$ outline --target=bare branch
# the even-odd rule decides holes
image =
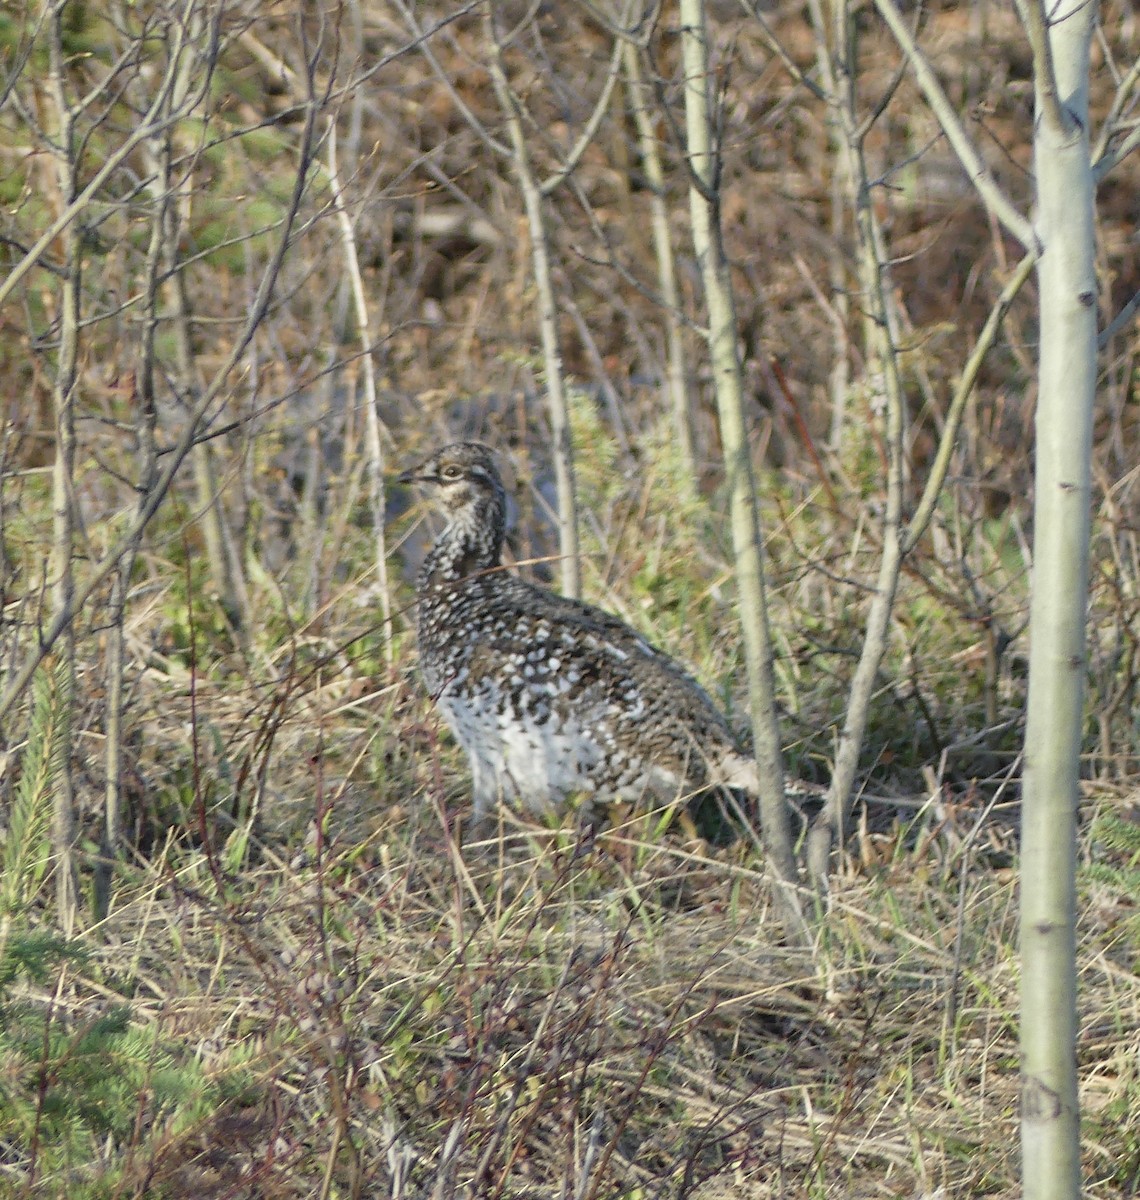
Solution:
[[[176,122],[196,105],[197,98],[188,99],[185,107],[163,115],[163,110],[180,74],[180,53],[173,53],[170,58],[164,77],[147,112],[119,147],[109,155],[87,185],[62,211],[0,285],[0,307],[4,304],[13,291],[65,229],[84,211],[106,182],[139,145]]]
[[[1035,248],[1035,238],[1031,222],[1019,212],[1001,189],[978,153],[928,61],[915,42],[907,25],[893,0],[874,0],[876,6],[914,70],[917,81],[932,111],[971,181],[992,215],[1028,250]]]
[[[31,33],[21,39],[19,46],[13,59],[6,69],[3,83],[0,87],[0,108],[1,110],[14,90],[47,18],[49,8],[45,4]]]
[[[314,142],[314,134],[319,102],[312,93],[310,84],[305,126],[301,134],[300,151],[293,191],[277,244],[262,277],[239,336],[189,414],[186,424],[150,494],[123,535],[92,569],[85,582],[76,588],[68,604],[56,613],[50,625],[41,635],[36,647],[12,674],[6,690],[0,698],[0,720],[4,719],[40,664],[86,604],[130,550],[161,506],[182,464],[194,446],[201,426],[267,313],[285,257],[307,183]],[[148,131],[150,135],[170,122],[156,122]]]
[[[508,128],[512,146],[512,162],[527,214],[536,289],[538,295],[540,336],[542,340],[546,387],[553,443],[553,460],[557,484],[560,572],[563,591],[573,598],[581,595],[577,501],[573,477],[573,459],[568,410],[543,198],[533,168],[523,128],[520,103],[508,83],[502,59],[504,44],[497,34],[493,7],[486,18],[490,71],[494,88]]]
[[[604,30],[627,45],[643,50],[647,45],[649,34],[658,19],[662,5],[662,0],[652,0],[648,11],[643,14],[631,30],[628,26],[628,17],[624,15],[616,20],[611,18],[588,0],[577,0],[578,5]]]
[[[1094,165],[1094,177],[1099,179],[1101,172],[1100,167],[1101,161],[1107,156],[1109,143],[1117,131],[1117,124],[1129,101],[1140,79],[1140,57],[1136,58],[1128,72],[1119,83],[1109,112],[1105,118],[1100,135],[1092,154]]]
[[[636,127],[643,168],[651,190],[650,200],[653,236],[660,294],[664,307],[668,347],[667,384],[675,433],[692,492],[696,491],[696,462],[682,312],[664,186],[664,175],[656,132],[643,95],[640,53],[634,45],[625,46],[625,65],[630,103]]]
[[[827,96],[826,90],[805,74],[798,66],[778,38],[756,0],[741,0],[742,7],[755,21],[769,50],[779,59],[791,78],[818,99],[826,102]]]
[[[1036,253],[1030,252],[1023,257],[990,313],[964,368],[948,410],[936,455],[929,471],[923,493],[903,539],[903,554],[909,553],[923,535],[933,514],[949,465],[966,403],[972,393],[981,367],[995,340],[1003,320],[1011,305],[1032,272],[1037,260]]]
[[[1140,307],[1140,292],[1136,292],[1106,328],[1102,330],[1098,338],[1098,349],[1103,349],[1111,339],[1121,332],[1132,320]]]
[[[544,196],[550,195],[576,168],[583,154],[592,142],[609,107],[612,94],[620,74],[620,64],[624,42],[616,37],[605,81],[599,98],[575,145],[557,171],[542,182],[539,186],[540,193]],[[623,14],[623,23],[628,17],[628,8]]]
[[[1118,165],[1140,145],[1140,125],[1138,125],[1113,149],[1107,151],[1096,160],[1093,169],[1094,184],[1098,184]]]
[[[344,203],[338,172],[336,118],[329,122],[327,158],[328,176],[354,299],[364,378],[366,442],[369,461],[369,488],[375,538],[376,567],[381,609],[385,627],[385,658],[390,667],[394,662],[394,645],[392,639],[392,604],[388,577],[384,490],[384,459],[380,432],[374,362],[371,351],[372,340],[367,299],[360,267],[353,224]]]
[[[808,870],[818,892],[826,894],[831,850],[842,841],[850,815],[854,782],[878,672],[886,647],[888,630],[904,554],[902,523],[904,469],[903,446],[905,407],[898,352],[898,318],[885,239],[871,200],[863,138],[856,121],[854,88],[848,86],[839,98],[838,111],[847,144],[847,161],[855,194],[855,216],[862,290],[870,319],[865,323],[868,357],[877,360],[881,372],[887,465],[886,496],[882,522],[882,550],[874,590],[868,610],[864,638],[852,680],[826,805],[811,825],[807,847]],[[840,73],[849,78],[853,47],[846,9],[838,17],[837,43],[842,47]]]
[[[1018,0],[1017,6],[1021,14],[1033,55],[1035,87],[1038,107],[1042,117],[1058,136],[1063,136],[1070,132],[1073,126],[1073,118],[1066,112],[1059,99],[1051,42],[1048,33],[1048,19],[1041,0]]]
[[[494,137],[479,119],[459,93],[447,72],[443,68],[430,45],[430,35],[438,30],[439,25],[425,35],[416,18],[413,7],[405,0],[393,0],[413,36],[415,45],[431,67],[434,73],[469,126],[486,146],[495,154],[501,157],[510,157],[511,148]]]
[[[64,612],[71,604],[75,589],[76,502],[75,497],[76,420],[79,374],[82,255],[81,239],[74,228],[68,228],[63,239],[64,273],[59,286],[59,340],[52,391],[55,420],[55,456],[52,468],[52,542],[47,568],[56,613]],[[78,912],[77,827],[74,774],[71,753],[62,755],[52,782],[52,842],[56,898],[56,918],[66,936],[72,936]],[[67,101],[65,85],[63,3],[54,4],[51,14],[49,41],[49,90],[55,110],[56,136],[53,140],[58,191],[64,201],[74,194],[77,152],[74,138],[77,110]],[[66,744],[70,743],[75,710],[76,644],[74,628],[69,625],[57,659],[61,682],[59,716]]]

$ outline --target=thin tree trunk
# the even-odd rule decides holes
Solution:
[[[365,440],[368,462],[369,494],[374,531],[377,582],[385,631],[384,641],[386,661],[391,668],[395,660],[395,649],[392,637],[392,604],[388,577],[384,485],[384,460],[372,348],[372,338],[367,299],[357,251],[353,221],[344,204],[338,169],[336,125],[335,118],[330,121],[327,165],[330,187],[339,225],[346,265],[352,289],[361,354],[364,383],[365,425]]]
[[[744,419],[743,387],[735,310],[719,219],[718,170],[713,144],[708,88],[709,68],[708,40],[702,0],[679,0],[688,157],[691,174],[690,203],[694,245],[704,285],[708,315],[708,340],[728,482],[731,526],[745,652],[764,843],[779,882],[778,895],[787,932],[800,941],[807,935],[796,890],[797,873],[783,784],[782,754],[776,712],[763,565],[762,538]]]
[[[881,230],[873,208],[860,128],[856,125],[851,35],[845,10],[836,14],[837,79],[846,89],[836,104],[846,143],[845,163],[855,190],[855,215],[868,363],[877,363],[884,412],[887,459],[886,499],[882,531],[882,552],[859,659],[853,676],[827,802],[810,829],[807,853],[809,872],[818,893],[826,892],[832,848],[842,844],[853,787],[878,671],[886,649],[890,620],[903,557],[903,531],[902,526],[904,397],[898,368],[896,318],[892,301],[887,252]]]
[[[833,249],[828,266],[832,325],[835,333],[834,360],[828,377],[831,408],[829,447],[834,455],[840,454],[846,420],[850,389],[848,326],[850,305],[844,247],[854,172],[848,138],[838,111],[840,104],[852,109],[854,81],[851,73],[850,26],[847,15],[847,0],[832,3],[830,28],[820,0],[809,0],[808,9],[815,33],[817,73],[830,101],[827,123],[828,135],[834,164],[830,192],[829,217]]]
[[[170,238],[172,234],[175,192],[171,184],[170,130],[158,135],[146,150],[152,168],[158,172],[151,190],[153,208],[145,274],[145,297],[141,310],[144,315],[135,375],[138,449],[137,512],[149,496],[157,473],[155,378],[155,341],[161,316],[159,311]],[[110,911],[115,866],[120,850],[123,823],[122,796],[124,677],[126,662],[124,626],[131,575],[142,536],[141,528],[137,539],[126,548],[111,578],[106,663],[105,771],[104,808],[100,852],[93,879],[92,908],[95,921],[103,921]]]
[[[164,290],[171,293],[179,372],[185,386],[193,371],[189,310],[178,262],[179,231],[189,219],[192,149],[186,138],[178,139],[176,121],[194,110],[205,96],[202,79],[193,80],[193,69],[203,61],[202,47],[212,45],[205,23],[196,13],[186,26],[171,22],[163,28],[170,73],[160,98],[162,116],[167,118],[143,147],[151,178],[148,187],[153,209],[145,282],[144,322],[135,374],[138,452],[137,516],[147,504],[157,476],[155,377],[155,338],[161,317],[159,308]],[[142,537],[141,527],[137,538],[126,546],[111,576],[105,673],[106,687],[104,808],[99,855],[93,875],[92,910],[95,921],[105,919],[110,909],[114,871],[122,837],[122,795],[124,679],[126,664],[124,626],[130,579]],[[237,629],[242,629],[244,584],[234,586],[232,545],[225,547],[226,530],[219,503],[208,504],[204,516],[208,551],[229,617]],[[200,496],[215,493],[205,482],[213,478],[206,446],[196,446],[194,461]],[[181,160],[182,181],[175,185],[175,157]]]
[[[1040,337],[1029,680],[1022,811],[1021,876],[1021,1003],[1023,1196],[1028,1200],[1076,1200],[1080,1193],[1079,1119],[1076,1068],[1075,851],[1086,650],[1092,426],[1096,381],[1097,329],[1093,181],[1088,134],[1088,81],[1090,42],[1097,6],[1082,0],[1064,0],[1046,13],[1037,0],[1021,5],[1034,52],[1037,113],[1034,153],[1039,243]]]
[[[512,151],[512,163],[525,206],[530,237],[539,319],[557,493],[561,588],[565,595],[576,598],[581,596],[580,550],[576,490],[574,484],[572,443],[558,326],[558,315],[552,276],[542,190],[533,170],[517,103],[508,83],[503,65],[503,47],[499,41],[492,7],[488,15],[489,67],[495,91],[507,125]]]
[[[212,442],[200,441],[193,446],[192,465],[198,499],[199,515],[211,575],[224,614],[241,645],[246,643],[250,621],[250,605],[241,550],[224,501],[225,486],[219,480],[218,454]],[[155,180],[169,179],[177,198],[171,210],[173,228],[167,246],[169,278],[168,297],[171,309],[168,317],[175,340],[176,385],[190,408],[202,385],[195,354],[193,313],[184,271],[178,266],[179,249],[186,230],[190,228],[194,178],[195,148],[185,122],[167,131],[163,152],[182,163],[177,183],[172,172],[153,171]],[[171,111],[182,110],[191,91],[192,80],[212,75],[213,64],[205,60],[212,47],[205,36],[207,22],[204,9],[195,6],[185,29],[186,45],[166,34],[182,53],[171,91]]]
[[[54,400],[56,452],[52,477],[53,540],[49,566],[55,614],[67,612],[72,606],[75,590],[73,551],[75,524],[74,475],[76,434],[75,411],[77,389],[80,324],[81,253],[80,234],[72,224],[62,234],[64,270],[60,288],[59,337],[53,393]],[[74,626],[69,624],[57,656],[60,668],[59,706],[64,749],[53,777],[53,816],[52,831],[57,918],[66,936],[73,934],[78,910],[78,874],[75,856],[77,832],[71,747],[71,731],[75,707],[76,645]],[[63,38],[64,3],[57,3],[51,12],[50,59],[50,86],[57,118],[56,165],[61,208],[65,210],[75,197],[74,116],[66,96]]]
[[[666,335],[668,348],[666,386],[674,432],[691,494],[696,495],[697,471],[684,338],[684,330],[665,193],[664,178],[658,141],[644,96],[639,49],[633,42],[627,42],[624,47],[625,66],[631,107],[637,131],[642,167],[650,189],[651,221],[660,295],[665,308]]]
[[[96,922],[104,921],[110,910],[114,870],[122,837],[122,763],[125,654],[124,624],[131,569],[135,560],[135,551],[124,556],[111,580],[105,671],[106,689],[105,747],[104,756],[106,778],[104,790],[104,809],[99,854],[93,875],[92,892],[92,915]]]

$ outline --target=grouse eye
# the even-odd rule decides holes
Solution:
[[[440,473],[445,480],[453,480],[458,479],[461,475],[461,469],[457,464],[451,463],[442,467]]]

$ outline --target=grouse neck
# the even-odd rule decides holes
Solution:
[[[425,560],[420,581],[428,585],[454,582],[474,574],[494,569],[500,565],[505,523],[502,507],[492,495],[469,503],[453,513]]]

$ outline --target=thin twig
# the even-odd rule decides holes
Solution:
[[[336,117],[329,121],[327,164],[330,189],[342,238],[342,244],[356,309],[358,332],[362,348],[360,359],[363,370],[365,412],[365,434],[369,463],[369,490],[372,512],[378,589],[385,630],[384,651],[389,667],[395,662],[395,649],[392,636],[392,604],[387,564],[384,482],[384,457],[380,432],[374,364],[371,351],[372,341],[367,300],[357,252],[355,231],[344,202],[338,173]]]
[[[493,9],[485,19],[489,52],[488,60],[493,86],[506,122],[512,146],[512,164],[524,202],[531,242],[531,253],[538,300],[538,314],[552,436],[552,453],[558,496],[558,520],[562,591],[573,598],[581,595],[577,500],[574,482],[572,444],[548,238],[543,196],[535,176],[523,128],[521,102],[508,83],[503,60],[504,44],[495,27]]]
[[[861,281],[869,318],[865,325],[868,360],[879,360],[885,412],[886,486],[880,562],[866,620],[865,634],[850,688],[827,803],[812,825],[808,838],[807,858],[810,876],[820,898],[826,895],[832,848],[842,840],[853,802],[853,786],[879,667],[885,652],[889,622],[904,557],[902,535],[904,403],[898,352],[898,322],[890,273],[890,260],[883,233],[871,201],[865,153],[856,118],[854,88],[846,87],[838,99],[837,109],[847,144],[847,160],[852,171]],[[850,80],[854,47],[845,9],[835,41],[844,48],[837,76]]]
[[[1027,249],[1035,247],[1035,236],[1031,222],[1017,210],[999,186],[967,134],[928,60],[916,44],[908,26],[893,0],[874,0],[876,6],[914,70],[918,84],[948,140],[985,205],[1004,227]]]
[[[1140,145],[1140,126],[1136,126],[1115,148],[1098,158],[1093,169],[1093,179],[1095,184],[1099,184],[1107,175]]]
[[[557,189],[569,175],[573,173],[585,152],[596,136],[602,120],[609,107],[614,88],[621,74],[620,65],[624,43],[620,38],[615,38],[610,62],[599,98],[576,143],[555,172],[539,184],[540,194],[547,196]],[[628,9],[622,14],[623,24],[628,20]]]
[[[1100,334],[1098,338],[1098,349],[1103,349],[1111,339],[1123,330],[1132,320],[1140,306],[1140,291],[1138,291],[1125,305],[1111,322]]]
[[[908,554],[923,535],[934,512],[949,466],[967,401],[971,395],[982,365],[997,336],[1006,313],[1032,272],[1037,260],[1036,252],[1030,251],[1021,260],[990,313],[964,368],[947,412],[937,452],[928,474],[923,493],[903,539],[903,552]]]
[[[634,117],[643,170],[650,187],[650,207],[659,292],[664,309],[668,352],[666,378],[674,431],[691,494],[696,492],[696,460],[689,391],[685,334],[665,192],[665,183],[658,138],[643,95],[640,52],[635,46],[626,43],[624,61],[629,101]]]
[[[319,101],[310,94],[300,144],[299,159],[293,190],[277,244],[262,277],[239,337],[190,412],[182,433],[167,457],[166,465],[150,494],[123,535],[92,569],[85,583],[77,588],[69,603],[57,612],[49,627],[42,632],[36,646],[11,677],[7,689],[0,698],[0,720],[4,719],[28,684],[35,671],[77,615],[129,551],[154,516],[170,489],[176,475],[195,443],[199,430],[268,311],[307,184]],[[151,123],[148,133],[152,134],[169,123],[165,121]]]
[[[416,18],[413,6],[404,0],[393,0],[415,40],[414,44],[428,63],[436,77],[447,92],[456,108],[461,114],[469,127],[491,152],[500,157],[510,158],[511,148],[494,137],[466,102],[455,86],[452,76],[443,68],[431,47],[431,34],[439,30],[437,26],[425,34]]]
[[[1140,79],[1140,56],[1133,63],[1126,75],[1120,80],[1109,112],[1105,118],[1092,155],[1094,166],[1094,176],[1098,173],[1101,161],[1106,157],[1109,143],[1116,131],[1117,122],[1125,110]]]
[[[0,285],[0,306],[2,306],[22,279],[39,261],[46,251],[89,205],[115,171],[123,164],[141,143],[175,123],[198,103],[198,97],[189,98],[185,107],[160,117],[178,74],[180,61],[179,45],[175,47],[163,79],[156,92],[154,101],[121,145],[107,157],[80,193],[68,203],[26,254],[8,274]]]

